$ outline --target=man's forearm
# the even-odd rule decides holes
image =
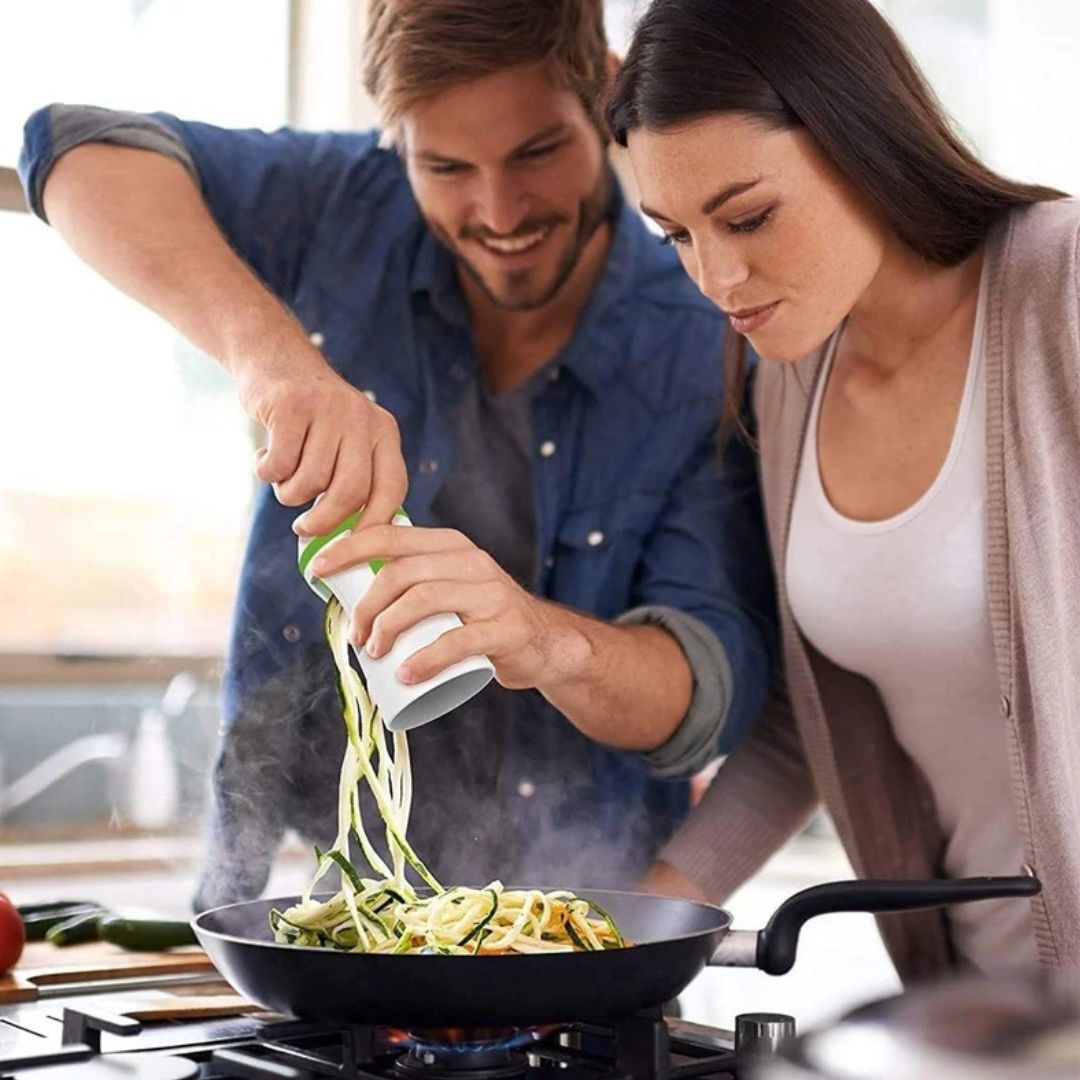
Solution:
[[[688,712],[693,694],[693,677],[685,655],[676,640],[664,630],[654,626],[614,626],[550,604],[552,617],[550,654],[555,660],[536,688],[583,733],[593,739],[619,749],[648,752],[664,744],[672,736]]]
[[[272,351],[271,339],[304,339],[301,327],[229,246],[209,212],[193,179],[179,163],[152,151],[90,143],[72,149],[57,161],[45,185],[43,199],[49,220],[77,255],[122,291],[163,317],[198,348],[231,368],[238,357],[261,351]]]

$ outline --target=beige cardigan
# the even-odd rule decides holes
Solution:
[[[1011,750],[1012,796],[1028,865],[1044,883],[1033,909],[1039,958],[1045,965],[1080,963],[1080,204],[1071,199],[1012,212],[989,237],[986,305],[988,585],[1001,711]],[[792,364],[761,363],[754,398],[761,449],[760,471],[772,559],[776,568],[787,693],[775,695],[748,739],[726,759],[706,797],[660,856],[722,900],[804,823],[820,798],[830,814],[859,877],[918,878],[942,876],[943,841],[925,782],[895,740],[881,701],[871,683],[834,665],[811,647],[794,624],[783,575],[796,476],[823,350]],[[888,951],[904,981],[939,976],[953,963],[944,917],[939,911],[881,917],[880,926]]]

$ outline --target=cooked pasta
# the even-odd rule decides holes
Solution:
[[[467,955],[593,951],[623,947],[625,943],[611,917],[596,904],[567,891],[507,890],[498,880],[482,888],[443,888],[408,844],[406,837],[413,791],[406,733],[393,732],[392,751],[384,728],[349,657],[348,621],[341,603],[332,599],[327,607],[325,629],[335,663],[348,741],[340,774],[337,836],[329,851],[316,850],[317,869],[299,904],[270,914],[271,927],[278,942],[356,952]],[[379,854],[364,828],[357,785],[362,781],[371,789],[385,829],[389,863]],[[326,901],[313,896],[320,880],[335,866],[341,871],[341,890]],[[363,877],[349,859],[349,842],[353,834],[374,877]],[[410,869],[423,884],[419,892],[406,875]]]

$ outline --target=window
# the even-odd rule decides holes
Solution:
[[[983,158],[993,167],[1010,177],[1053,185],[1072,193],[1080,192],[1080,143],[1068,135],[1074,127],[1074,105],[1080,95],[1080,72],[1075,61],[1080,54],[1080,6],[1072,0],[1039,0],[1033,4],[1012,0],[876,0],[903,37],[951,116]]]
[[[32,4],[6,5],[0,17],[0,69],[4,74],[4,89],[0,99],[0,164],[14,165],[21,142],[21,124],[32,110],[51,101],[81,102],[141,111],[162,110],[227,126],[275,127],[285,120],[288,65],[288,3],[280,0],[100,0],[88,5],[77,0],[36,0]]]
[[[0,212],[0,321],[5,383],[0,405],[0,653],[46,653],[216,656],[223,650],[252,492],[251,431],[226,375],[157,318],[117,292],[73,256],[57,235],[27,213]],[[276,127],[286,120],[289,32],[287,0],[101,0],[93,5],[60,0],[39,0],[35,4],[10,6],[0,17],[0,62],[5,89],[0,98],[0,171],[9,186],[27,114],[50,101],[84,102],[142,111],[159,109],[228,126]]]

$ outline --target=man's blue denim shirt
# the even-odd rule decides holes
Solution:
[[[770,574],[752,479],[735,491],[722,479],[714,440],[724,391],[721,356],[725,320],[684,274],[675,255],[650,234],[639,214],[616,195],[614,238],[605,269],[571,341],[556,360],[558,374],[534,400],[532,419],[536,450],[533,470],[540,595],[605,619],[654,604],[682,610],[705,622],[721,642],[730,666],[732,695],[718,750],[728,752],[746,733],[763,704],[768,676],[769,629],[754,604],[768,605]],[[156,114],[190,154],[210,211],[236,251],[305,326],[335,369],[354,385],[371,393],[398,421],[409,475],[408,512],[417,525],[430,523],[432,501],[455,456],[446,418],[468,380],[479,378],[467,314],[451,257],[424,224],[397,153],[379,147],[378,134],[234,131]],[[292,521],[300,511],[280,506],[267,486],[259,494],[243,568],[226,676],[225,723],[230,724],[249,697],[322,640],[322,605],[298,575]],[[669,832],[689,808],[687,778],[658,780],[641,756],[591,744],[596,803],[611,826],[642,801],[666,808]],[[40,191],[56,154],[47,109],[29,119],[20,171],[32,205],[44,217]],[[508,745],[503,770],[528,776],[536,744]],[[562,740],[584,739],[546,704]],[[559,752],[548,738],[544,753]]]

